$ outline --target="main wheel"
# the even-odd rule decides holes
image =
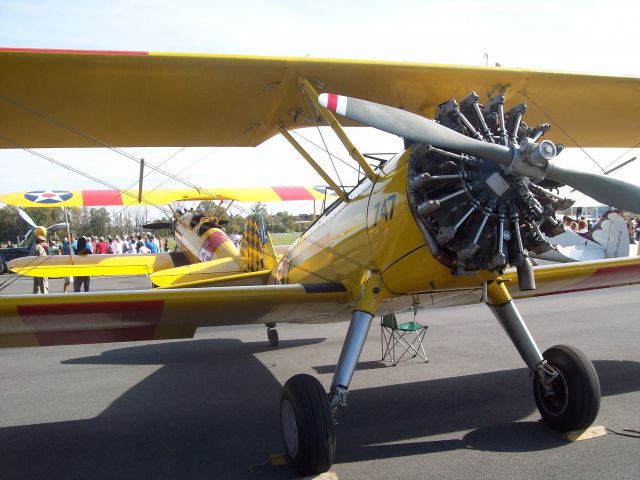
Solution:
[[[267,330],[267,334],[270,345],[274,347],[278,346],[279,342],[279,340],[278,331],[274,328],[268,328]]]
[[[548,349],[543,355],[549,366],[558,374],[551,384],[551,392],[547,391],[536,374],[533,378],[533,386],[535,401],[544,421],[553,429],[563,432],[588,428],[592,424],[598,414],[600,403],[600,383],[596,372],[591,362],[581,351],[574,347],[565,345],[558,345]]]
[[[301,475],[310,475],[325,472],[332,466],[335,456],[335,437],[334,426],[326,392],[318,380],[310,375],[300,374],[290,378],[284,385],[280,403],[281,427],[287,458]]]

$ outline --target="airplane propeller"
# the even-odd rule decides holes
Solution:
[[[419,115],[396,108],[360,99],[333,94],[323,93],[318,98],[319,104],[338,114],[372,127],[412,140],[439,147],[456,150],[491,160],[503,166],[507,172],[529,177],[548,178],[570,186],[603,203],[626,211],[640,213],[640,187],[620,180],[605,176],[578,171],[558,166],[552,161],[556,154],[555,144],[547,140],[538,144],[532,143],[511,147],[477,140],[464,135]]]
[[[17,210],[20,217],[31,226],[34,228],[38,227],[37,226],[35,222],[33,220],[25,211],[18,207],[17,206]]]

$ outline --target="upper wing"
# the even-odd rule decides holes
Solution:
[[[21,295],[0,297],[0,347],[94,343],[191,337],[198,326],[302,321],[319,321],[342,314],[348,318],[350,296],[341,284],[295,285],[224,287],[195,289],[106,292],[77,294]]]
[[[241,202],[259,202],[306,200],[325,200],[325,187],[301,186],[273,186],[271,187],[214,187],[195,189],[170,189],[142,190],[142,196],[144,204],[165,205],[175,201],[208,200],[233,200]],[[121,191],[120,190],[77,190],[73,191],[57,190],[43,190],[0,194],[0,202],[21,207],[81,207],[104,206],[122,206],[139,205],[137,191]],[[326,195],[333,197],[333,193],[329,191]]]
[[[629,147],[638,144],[640,127],[640,78],[544,72],[498,67],[468,67],[411,63],[139,52],[99,52],[21,49],[4,49],[0,54],[0,145],[4,148],[49,147],[150,146],[254,146],[275,135],[280,122],[288,128],[309,127],[308,102],[300,93],[298,78],[305,75],[320,88],[428,115],[438,103],[476,91],[480,96],[506,91],[509,106],[524,101],[529,105],[527,123],[554,123],[553,140],[569,146]],[[349,120],[340,119],[346,125],[354,125]]]

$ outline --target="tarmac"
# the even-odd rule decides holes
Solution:
[[[328,389],[348,323],[319,325],[279,325],[280,347],[269,347],[264,326],[201,328],[192,340],[120,343],[0,350],[0,478],[5,479],[298,479],[289,465],[279,463],[283,449],[279,424],[279,401],[282,384],[295,373],[312,373]],[[541,350],[556,344],[572,344],[582,349],[595,365],[601,380],[602,404],[595,425],[607,427],[607,436],[569,443],[539,422],[528,371],[487,307],[479,305],[419,312],[417,321],[430,326],[425,340],[429,364],[413,359],[394,367],[381,361],[380,330],[376,321],[371,329],[350,388],[347,407],[338,415],[336,461],[328,478],[351,479],[603,479],[637,479],[640,468],[640,439],[631,430],[640,430],[640,336],[639,307],[640,285],[518,301],[518,306]],[[92,290],[149,288],[145,277],[92,278]],[[31,292],[31,280],[19,278],[0,294]],[[62,291],[62,279],[51,279],[51,290]],[[0,275],[0,284],[12,278]],[[410,320],[408,312],[399,318]]]

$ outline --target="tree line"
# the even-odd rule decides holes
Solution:
[[[169,215],[158,215],[156,211],[146,207],[131,207],[110,211],[103,207],[68,207],[66,211],[74,234],[82,235],[104,236],[143,232],[146,224],[158,222],[170,222]],[[229,232],[242,232],[247,217],[263,217],[266,229],[274,233],[283,232],[299,232],[304,230],[310,221],[310,215],[291,215],[287,212],[268,213],[265,205],[259,202],[255,204],[243,215],[227,210],[224,214],[218,205],[211,201],[202,201],[195,210],[220,215],[229,222],[224,228]],[[22,237],[30,227],[19,215],[16,207],[8,205],[0,209],[0,242],[5,243],[10,241],[15,243],[18,237]],[[23,209],[37,225],[48,226],[65,222],[63,208],[33,208],[25,207]],[[158,231],[159,235],[170,236],[170,231]]]

